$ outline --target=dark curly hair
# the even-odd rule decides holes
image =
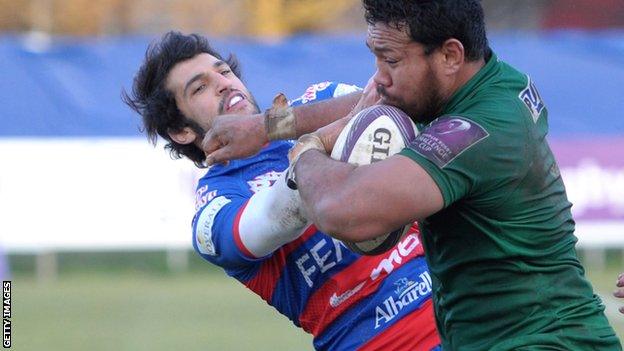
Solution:
[[[203,168],[206,156],[202,150],[193,144],[180,144],[171,139],[168,132],[179,132],[185,127],[189,127],[202,136],[204,132],[198,124],[184,116],[179,110],[176,104],[174,94],[165,88],[167,77],[172,68],[178,63],[192,58],[201,53],[207,53],[223,61],[222,56],[211,47],[205,37],[195,34],[186,35],[174,31],[170,31],[163,35],[160,41],[153,43],[147,48],[144,61],[134,78],[131,95],[122,89],[122,100],[131,108],[142,116],[143,128],[150,142],[155,146],[158,136],[167,141],[165,148],[169,150],[172,158],[178,159],[185,156],[194,162],[197,167]],[[225,61],[230,67],[233,73],[240,78],[240,66],[235,56],[230,54]]]
[[[399,29],[407,25],[411,39],[425,46],[425,53],[428,55],[450,38],[454,38],[460,41],[465,49],[465,56],[467,61],[474,61],[489,56],[489,50],[484,20],[484,14],[479,0],[363,0],[366,20],[368,24],[383,23]]]

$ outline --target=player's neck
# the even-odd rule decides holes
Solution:
[[[458,79],[457,79],[456,83],[455,92],[463,86],[479,72],[479,70],[485,66],[485,61],[482,57],[481,59],[474,61],[465,63],[458,75]]]

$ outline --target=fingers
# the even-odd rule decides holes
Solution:
[[[202,141],[201,146],[202,150],[208,155],[213,153],[219,149],[222,145],[218,135],[215,134],[213,129],[210,129],[205,135]]]
[[[219,163],[226,165],[229,163],[229,159],[231,159],[230,152],[230,147],[226,145],[222,148],[215,151],[207,155],[206,160],[206,164],[209,166]]]
[[[207,156],[206,163],[210,165],[217,163],[225,163],[229,160],[243,158],[251,156],[257,153],[268,141],[265,132],[263,115],[254,115],[250,116],[246,115],[223,115],[217,117],[213,120],[211,128],[207,131],[201,143],[201,148]]]
[[[352,111],[352,115],[356,114],[362,110],[376,104],[379,104],[381,101],[381,97],[376,88],[376,85],[372,77],[371,77],[363,91],[362,95],[360,99]]]
[[[289,150],[288,155],[289,163],[292,163],[298,156],[301,152],[301,151],[304,147],[305,146],[301,143],[295,143],[295,145]]]
[[[227,164],[228,144],[227,142],[223,142],[220,135],[215,134],[213,130],[209,130],[204,137],[202,141],[202,149],[207,156],[206,159],[206,164],[210,166],[217,163]]]
[[[324,146],[327,154],[331,154],[332,150],[337,139],[340,134],[344,128],[348,123],[350,119],[350,116],[337,120],[327,126],[319,129],[316,133],[318,135]]]
[[[376,85],[376,84],[374,81],[374,76],[375,75],[371,76],[367,82],[367,83],[364,89],[365,92],[368,92],[375,89]]]
[[[291,148],[288,155],[290,164],[292,164],[297,161],[300,155],[309,150],[314,149],[319,150],[325,152],[326,148],[321,139],[316,133],[310,133],[302,136],[298,139],[296,144]]]

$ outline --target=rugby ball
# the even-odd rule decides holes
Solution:
[[[339,135],[330,156],[337,160],[360,166],[380,161],[399,152],[415,139],[418,132],[417,128],[408,115],[396,107],[385,105],[374,105],[360,112],[352,118]],[[366,241],[358,242],[342,241],[350,250],[363,255],[377,255],[387,251],[394,247],[409,229],[412,223],[401,228]]]

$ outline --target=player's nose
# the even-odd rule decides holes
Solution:
[[[217,73],[214,81],[215,81],[217,93],[220,95],[222,95],[226,93],[230,90],[232,89],[232,82],[228,78],[223,75]]]
[[[391,80],[390,75],[379,69],[378,68],[373,76],[373,80],[376,86],[378,86],[389,87],[391,84]]]

